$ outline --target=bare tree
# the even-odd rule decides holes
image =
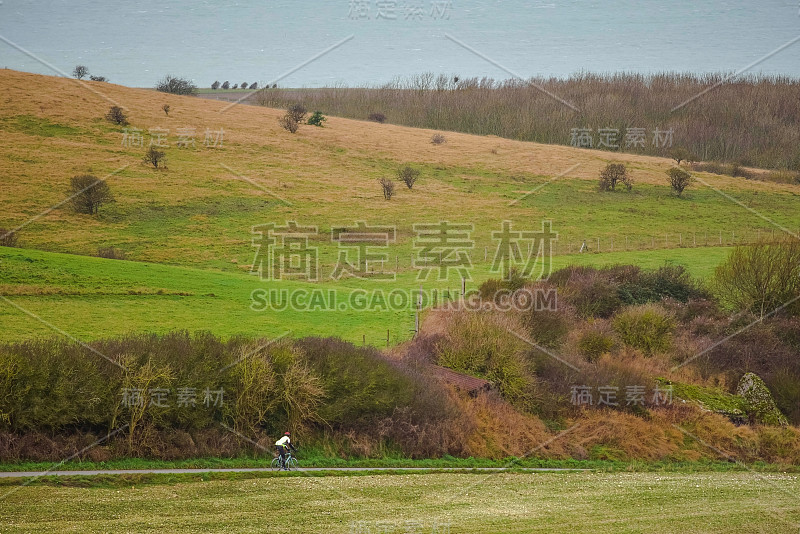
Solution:
[[[420,171],[410,166],[407,165],[398,169],[398,179],[402,182],[406,184],[409,190],[411,190],[418,179],[420,175]]]
[[[79,65],[74,68],[73,73],[72,73],[75,78],[80,80],[81,79],[85,78],[89,73],[89,69],[85,66],[81,65]]]
[[[673,167],[667,171],[669,182],[672,188],[676,193],[680,197],[685,189],[690,185],[692,178],[691,174],[682,168],[677,167]]]
[[[599,187],[601,191],[615,190],[618,183],[624,184],[628,190],[632,190],[633,181],[627,170],[625,165],[621,163],[610,163],[600,172]]]
[[[71,179],[69,192],[74,209],[79,213],[92,214],[98,213],[100,206],[106,203],[115,201],[106,181],[98,179],[92,175],[78,175]]]
[[[157,169],[160,167],[165,168],[165,156],[166,156],[165,152],[157,150],[154,146],[150,146],[145,155],[143,159],[143,162],[152,166]]]
[[[386,200],[390,200],[394,194],[395,190],[395,186],[394,182],[390,179],[384,177],[379,179],[380,184],[382,189],[383,195]]]
[[[197,90],[196,85],[191,80],[170,75],[168,75],[158,81],[155,87],[157,91],[173,94],[182,95],[195,95]]]

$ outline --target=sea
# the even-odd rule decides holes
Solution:
[[[151,87],[166,74],[192,79],[201,88],[215,82],[275,84],[282,87],[373,86],[426,72],[464,77],[565,77],[578,73],[722,72],[800,77],[800,7],[797,0],[709,0],[699,1],[614,0],[532,1],[510,0],[304,0],[286,1],[255,0],[225,1],[194,0],[1,0],[0,5],[0,67],[46,74],[69,75],[77,64],[88,66],[90,73],[127,86]]]

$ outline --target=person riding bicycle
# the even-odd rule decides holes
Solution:
[[[280,457],[281,465],[282,470],[288,470],[286,463],[286,455],[290,447],[293,452],[296,452],[297,450],[291,442],[290,436],[291,436],[290,432],[285,432],[284,436],[279,439],[275,444],[278,453]]]

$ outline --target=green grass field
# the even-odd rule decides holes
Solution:
[[[796,475],[754,473],[544,473],[380,475],[317,477],[296,476],[237,480],[194,481],[151,486],[99,488],[61,488],[29,486],[16,489],[2,500],[0,516],[3,532],[167,532],[317,532],[340,533],[369,532],[471,533],[500,532],[763,532],[796,533],[800,527],[800,481]]]

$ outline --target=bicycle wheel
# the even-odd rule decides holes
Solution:
[[[287,467],[289,470],[293,470],[293,471],[298,469],[298,464],[296,458],[292,458],[287,461]]]
[[[277,457],[272,460],[270,467],[274,471],[279,471],[281,467],[280,463],[280,459],[281,458]]]

